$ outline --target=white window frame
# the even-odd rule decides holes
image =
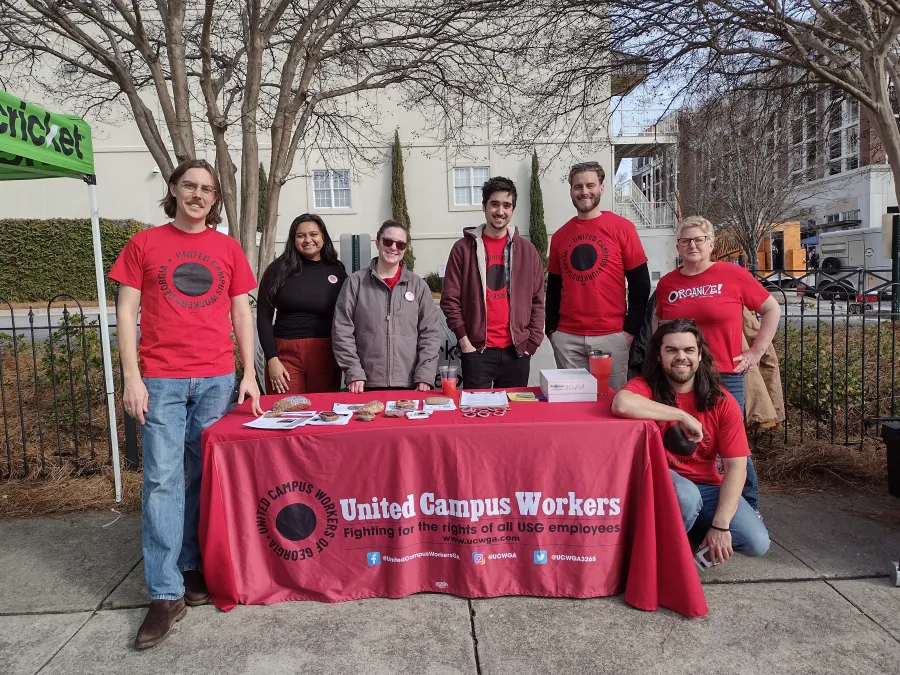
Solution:
[[[451,173],[451,180],[452,184],[451,191],[452,196],[451,201],[452,206],[458,209],[469,209],[473,210],[482,208],[481,201],[481,189],[484,182],[490,178],[491,174],[491,170],[490,166],[482,165],[471,165],[469,166],[453,166]],[[457,190],[460,190],[468,188],[469,196],[469,201],[461,202],[457,199]],[[486,178],[482,180],[475,179],[475,171],[482,171],[486,173]],[[461,184],[457,182],[457,177],[464,173],[467,175],[466,182]]]
[[[312,180],[313,204],[315,211],[325,210],[344,211],[352,211],[353,205],[351,174],[349,169],[317,169],[312,171]],[[335,187],[335,178],[337,174],[346,174],[346,188]],[[346,192],[347,200],[346,204],[337,205],[336,194]],[[318,196],[324,193],[327,197],[327,205],[319,205]],[[327,183],[325,187],[317,187],[317,181],[323,177]]]

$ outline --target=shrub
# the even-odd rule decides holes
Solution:
[[[443,279],[436,270],[425,275],[424,279],[430,289],[434,293],[442,293]]]
[[[837,429],[846,429],[852,435],[867,420],[889,414],[892,403],[897,404],[892,379],[896,339],[889,322],[880,325],[868,323],[864,329],[860,326],[837,326],[832,330],[830,325],[824,324],[801,331],[795,327],[776,334],[773,343],[779,358],[786,394],[786,404],[798,410],[814,424],[817,420]]]
[[[13,302],[46,301],[60,293],[65,293],[80,299],[97,299],[91,225],[88,219],[56,219],[40,220],[8,219],[0,221],[0,297]],[[104,274],[109,271],[128,239],[147,226],[134,220],[100,220]],[[111,298],[115,284],[107,279],[106,294]]]

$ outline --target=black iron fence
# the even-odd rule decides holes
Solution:
[[[43,308],[16,309],[8,302],[0,298],[0,424],[0,476],[11,477],[46,475],[55,468],[65,466],[77,473],[97,472],[110,461],[110,433],[105,403],[105,387],[98,321],[87,317],[78,299],[65,295],[57,295]]]
[[[782,306],[782,318],[773,345],[778,356],[782,390],[788,416],[782,429],[785,442],[805,441],[809,438],[846,445],[859,443],[866,434],[876,438],[878,422],[897,417],[898,407],[895,392],[896,375],[898,314],[889,269],[870,269],[861,268],[833,271],[780,270],[756,272],[760,279]]]
[[[856,269],[833,272],[784,270],[756,273],[782,307],[781,321],[773,345],[777,354],[787,418],[776,434],[787,444],[811,439],[849,445],[858,443],[866,436],[877,437],[879,422],[900,416],[895,387],[897,373],[899,313],[895,309],[889,269]],[[61,467],[81,474],[101,471],[110,464],[110,430],[106,412],[102,354],[96,308],[85,308],[73,297],[59,294],[44,306],[17,308],[0,298],[0,477],[44,476]],[[134,420],[125,414],[120,396],[121,376],[113,312],[110,325],[117,393],[117,436],[123,443],[126,469],[139,466],[139,435]],[[448,337],[442,359],[453,360],[454,345]],[[257,374],[261,379],[263,361],[258,357]]]

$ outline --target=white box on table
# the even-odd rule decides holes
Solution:
[[[540,371],[542,392],[549,402],[597,402],[597,380],[587,370],[583,369],[544,369]]]

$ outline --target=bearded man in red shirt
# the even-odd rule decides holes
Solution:
[[[610,386],[617,391],[625,384],[629,349],[634,335],[640,330],[650,292],[650,278],[645,254],[634,224],[622,217],[600,208],[605,172],[596,161],[573,165],[569,173],[570,195],[578,214],[552,235],[549,254],[546,302],[546,332],[552,344],[558,368],[588,368],[590,351],[600,350],[611,355]]]
[[[663,437],[666,454],[685,528],[693,542],[709,548],[709,560],[714,564],[727,560],[734,552],[753,557],[765,555],[769,547],[769,536],[764,524],[741,494],[746,477],[747,461],[750,451],[739,405],[733,396],[722,388],[715,363],[699,328],[691,319],[675,319],[659,327],[648,346],[641,377],[632,378],[614,398],[611,412],[620,417],[652,420],[658,423]],[[716,458],[722,456],[724,474],[719,474]]]

